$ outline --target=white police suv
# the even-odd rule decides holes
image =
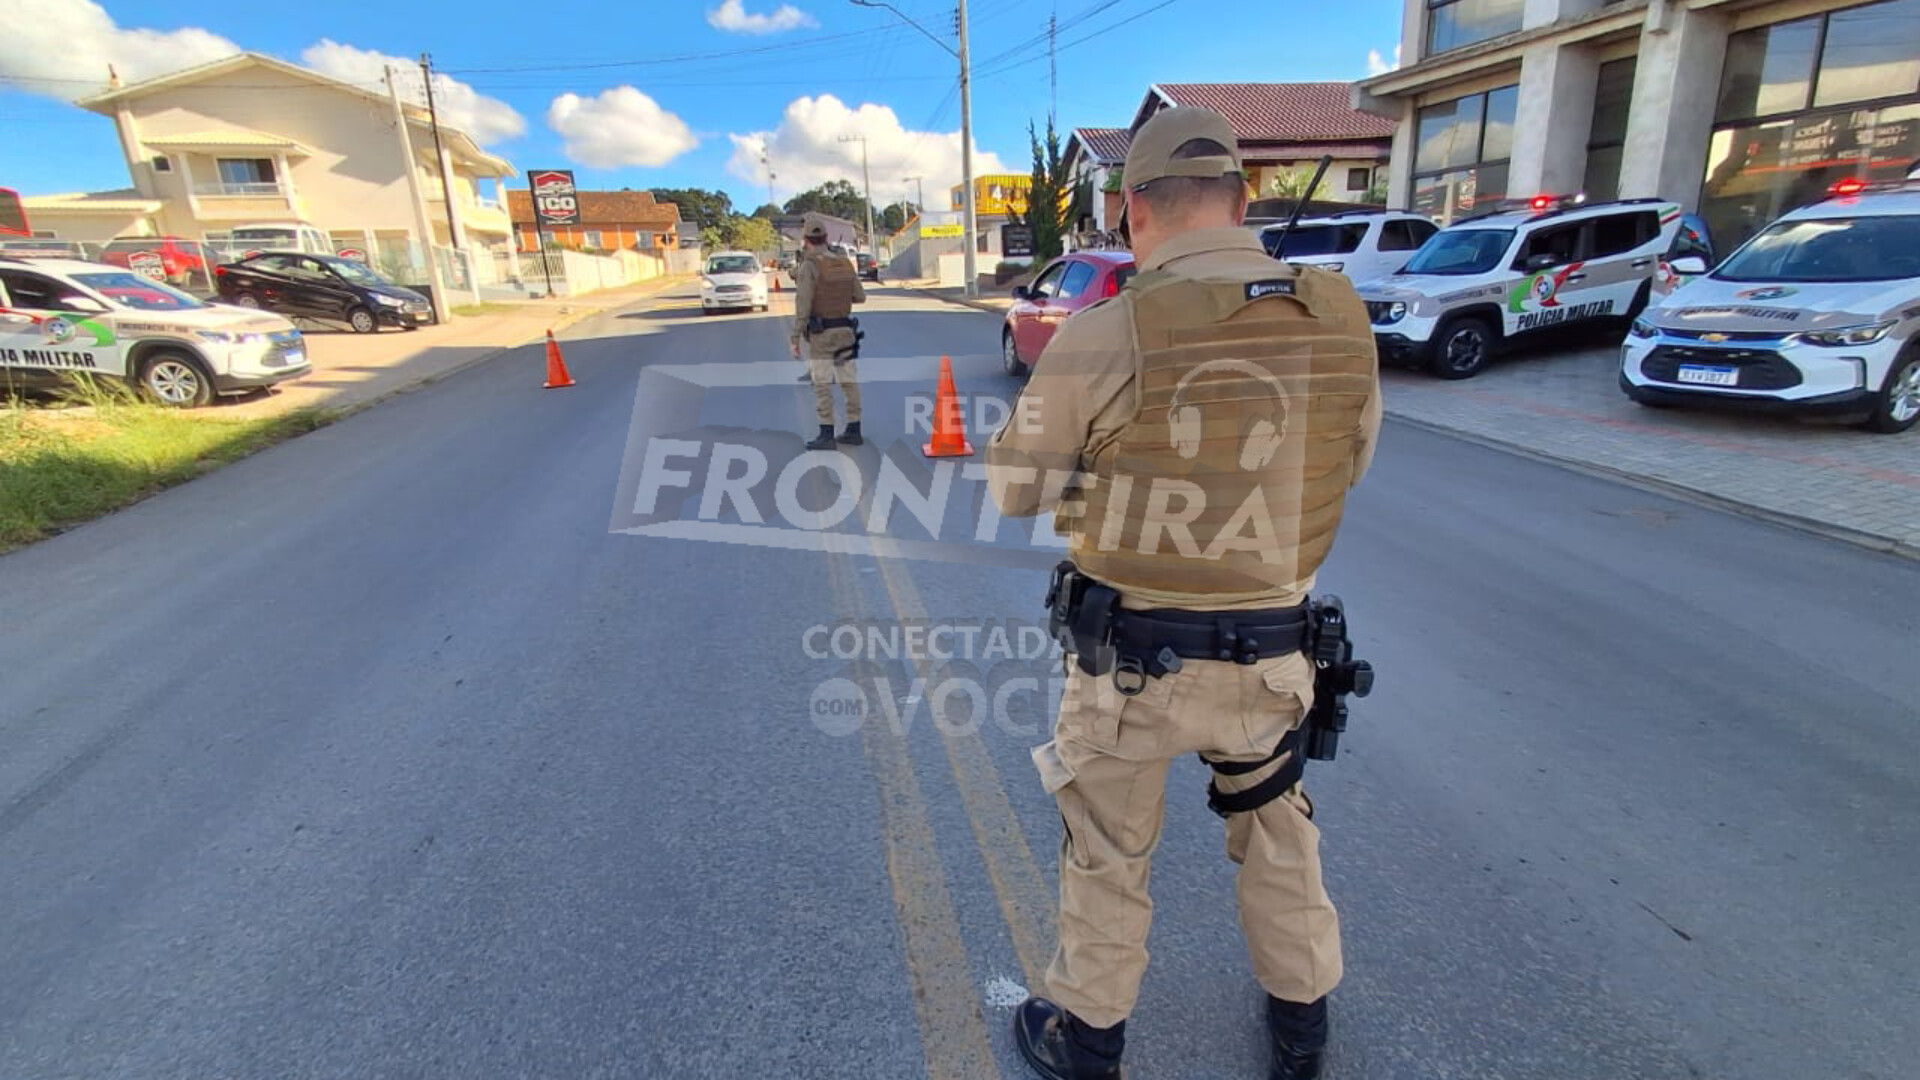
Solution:
[[[236,393],[304,375],[312,369],[301,333],[285,318],[269,313],[207,302],[121,267],[73,260],[0,258],[0,388],[37,389],[56,387],[70,373],[83,372],[129,381],[161,403],[182,406],[205,405],[218,394]]]
[[[1870,189],[1856,181],[1842,181],[1831,199],[1788,213],[1747,242],[1714,271],[1667,297],[1634,322],[1622,351],[1621,387],[1632,399],[1648,405],[1685,404],[1834,415],[1859,419],[1867,429],[1884,433],[1904,432],[1920,420],[1920,182]]]
[[[1482,371],[1502,344],[1534,333],[1589,324],[1598,329],[1632,317],[1674,285],[1664,263],[1682,223],[1680,206],[1657,198],[1587,204],[1581,197],[1539,196],[1514,209],[1502,209],[1460,221],[1438,232],[1397,272],[1356,286],[1368,309],[1381,361],[1423,366],[1444,379],[1463,379]]]
[[[1284,224],[1268,225],[1259,232],[1262,245],[1273,258],[1300,265],[1311,265],[1345,274],[1350,280],[1361,284],[1397,271],[1439,228],[1429,218],[1405,211],[1376,211],[1358,210],[1302,219],[1288,229]]]

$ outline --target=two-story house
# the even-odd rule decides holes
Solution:
[[[403,132],[384,84],[347,82],[261,54],[244,54],[109,90],[77,104],[113,120],[133,184],[129,191],[24,200],[36,228],[54,231],[63,239],[104,240],[125,232],[179,236],[218,245],[239,225],[293,222],[312,224],[329,236],[337,250],[358,249],[375,265],[398,277],[413,277],[425,264],[424,238],[434,245],[509,251],[512,232],[505,206],[505,178],[516,174],[508,161],[488,153],[460,129],[440,124],[441,153],[437,154],[426,108],[402,102]],[[492,274],[493,257],[472,260],[483,281]],[[442,175],[452,178],[450,211]]]
[[[1289,185],[1303,186],[1323,155],[1333,159],[1315,194],[1315,200],[1354,203],[1377,202],[1376,179],[1393,151],[1394,121],[1354,108],[1351,99],[1351,84],[1342,82],[1305,82],[1297,83],[1169,83],[1150,86],[1129,128],[1134,131],[1158,110],[1175,106],[1201,106],[1221,113],[1232,127],[1247,175],[1250,199],[1298,196]]]
[[[1584,192],[1589,199],[1664,197],[1701,212],[1723,252],[1783,212],[1819,199],[1839,179],[1898,180],[1920,156],[1920,0],[1502,0],[1404,0],[1401,50],[1407,65],[1355,85],[1354,104],[1398,121],[1390,187],[1392,201],[1448,219],[1502,199]]]

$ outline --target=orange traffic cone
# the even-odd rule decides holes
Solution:
[[[973,455],[974,449],[966,439],[962,408],[957,396],[949,356],[942,355],[931,438],[923,447],[923,455],[930,457],[963,457]]]
[[[561,351],[550,329],[547,333],[547,372],[546,381],[543,388],[565,388],[576,384],[565,366]]]

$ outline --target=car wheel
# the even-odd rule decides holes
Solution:
[[[148,397],[161,404],[182,408],[203,406],[211,402],[214,395],[213,381],[198,362],[185,354],[174,352],[158,352],[151,355],[142,362],[139,373],[139,386]]]
[[[257,309],[261,306],[258,298],[251,293],[242,291],[236,294],[232,301],[236,306],[253,309]]]
[[[1440,378],[1454,380],[1469,378],[1484,370],[1491,358],[1495,341],[1493,330],[1484,319],[1473,316],[1463,316],[1448,321],[1434,339],[1433,354],[1429,363],[1429,370]]]
[[[1874,409],[1863,425],[1869,431],[1885,434],[1897,433],[1911,429],[1920,418],[1920,348],[1911,348],[1895,362],[1887,377],[1884,387],[1877,396]]]
[[[350,326],[355,333],[365,334],[377,332],[378,328],[378,321],[372,312],[366,308],[356,306],[348,311],[347,320]]]
[[[1003,331],[1003,369],[1007,375],[1014,377],[1022,377],[1029,374],[1029,368],[1020,358],[1017,345],[1011,331]]]

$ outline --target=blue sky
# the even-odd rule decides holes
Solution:
[[[111,60],[124,74],[149,75],[238,46],[361,78],[380,69],[375,52],[414,59],[425,48],[451,80],[443,101],[515,168],[573,167],[583,187],[721,187],[747,209],[766,200],[761,146],[770,147],[779,199],[838,174],[858,182],[858,145],[839,142],[848,133],[868,135],[876,203],[908,192],[903,176],[926,174],[928,202],[936,205],[935,184],[958,177],[956,65],[949,55],[887,12],[837,0],[661,0],[621,3],[534,4],[499,0],[223,4],[149,0],[6,0],[0,12],[0,166],[0,184],[31,194],[122,187],[128,182],[111,123],[59,99],[81,93]],[[1058,13],[1058,125],[1124,127],[1151,82],[1353,79],[1367,75],[1369,51],[1390,54],[1400,32],[1398,0],[1356,0],[1341,4],[1251,4],[1232,8],[1196,0],[972,0],[975,141],[987,160],[1027,171],[1026,124],[1048,112],[1047,14]],[[896,6],[951,43],[951,5],[940,0],[897,0]]]

